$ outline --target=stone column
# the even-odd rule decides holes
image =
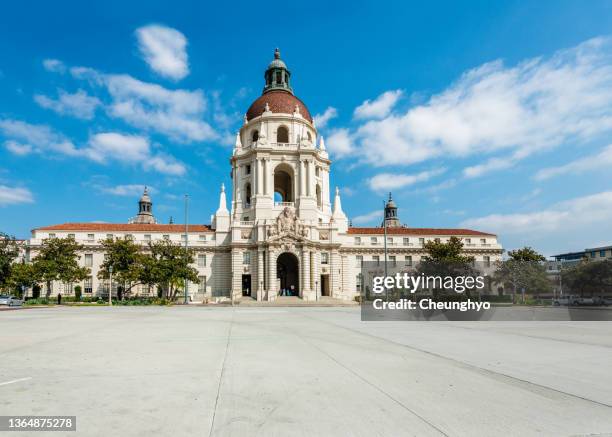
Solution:
[[[277,291],[276,284],[277,281],[276,276],[276,257],[273,250],[271,248],[268,252],[268,266],[267,264],[268,276],[267,280],[268,288],[268,300],[275,300],[277,295]]]
[[[305,169],[304,161],[299,161],[299,172],[300,184],[299,195],[304,197],[305,193],[305,174],[304,167]]]
[[[301,269],[302,274],[301,283],[301,295],[303,299],[307,300],[311,300],[311,294],[310,274],[311,276],[310,268],[310,252],[307,248],[303,248],[302,252]]]
[[[265,195],[269,195],[269,181],[270,179],[269,170],[270,165],[269,164],[269,158],[264,158],[263,161],[263,194]]]
[[[264,291],[263,286],[265,272],[264,269],[264,253],[263,249],[258,251],[257,266],[257,282],[256,286],[257,292],[257,300],[259,301],[263,300],[263,295]]]

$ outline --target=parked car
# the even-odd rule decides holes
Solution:
[[[15,306],[21,306],[23,302],[21,299],[8,295],[0,295],[0,305]]]
[[[575,306],[580,304],[580,296],[574,295],[566,295],[553,300],[553,306]]]

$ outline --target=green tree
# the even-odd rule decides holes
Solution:
[[[109,279],[109,269],[112,265],[113,271],[113,281],[120,283],[124,294],[129,294],[133,287],[142,283],[141,279],[142,273],[142,259],[144,255],[140,251],[140,247],[135,244],[132,239],[127,237],[123,238],[109,238],[101,242],[106,256],[104,261],[101,265],[98,274],[98,279]]]
[[[536,262],[545,261],[546,259],[545,257],[530,247],[526,247],[519,249],[513,250],[508,252],[509,259],[512,259],[518,261],[523,261]]]
[[[561,270],[562,283],[564,284],[564,289],[569,289],[574,293],[578,293],[582,296],[587,293],[600,296],[607,292],[612,291],[612,261],[608,260],[600,261],[590,261],[586,259],[572,267]]]
[[[7,282],[9,288],[17,293],[21,298],[22,292],[25,288],[33,287],[37,283],[36,276],[33,265],[23,262],[19,263],[16,263],[12,265],[10,277]]]
[[[176,297],[177,289],[183,284],[185,280],[195,283],[199,283],[198,273],[196,269],[190,266],[194,263],[194,251],[190,249],[186,249],[167,240],[161,240],[153,243],[149,243],[151,261],[146,261],[147,265],[150,269],[147,273],[148,277],[147,280],[159,286],[162,290],[162,297],[172,300]]]
[[[33,260],[33,265],[36,279],[46,283],[46,297],[50,297],[52,290],[52,283],[57,280],[68,283],[81,281],[88,277],[90,273],[90,269],[85,267],[79,267],[78,262],[79,257],[78,252],[83,249],[83,246],[77,243],[71,236],[67,238],[53,238],[44,240],[38,254]]]
[[[14,261],[19,256],[19,250],[15,238],[4,233],[0,233],[0,291],[6,288],[11,275],[12,266]]]
[[[473,276],[477,273],[473,270],[474,257],[464,255],[463,249],[464,245],[460,238],[453,236],[447,242],[429,241],[423,245],[428,255],[423,257],[417,268],[417,272],[431,277],[436,276],[444,277]],[[433,289],[434,296],[442,294],[442,289]],[[467,291],[466,295],[471,295]]]
[[[505,288],[512,290],[513,303],[516,303],[516,295],[518,291],[523,291],[532,293],[538,295],[543,292],[550,292],[553,287],[546,273],[546,268],[543,262],[546,258],[530,247],[523,248],[508,252],[509,259],[499,262],[494,277],[494,281],[503,284]]]

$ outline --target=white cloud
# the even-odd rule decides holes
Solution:
[[[500,61],[488,63],[467,72],[444,91],[431,97],[426,103],[402,112],[390,112],[380,120],[368,120],[346,135],[359,159],[375,166],[410,164],[440,157],[461,157],[487,154],[494,155],[491,161],[466,171],[466,175],[476,176],[494,168],[501,168],[505,159],[498,154],[505,152],[517,161],[542,150],[568,143],[574,144],[594,140],[612,130],[612,38],[595,38],[573,48],[557,52],[552,57],[531,59],[509,68]]]
[[[326,108],[323,114],[318,114],[314,116],[315,125],[319,128],[324,128],[330,120],[337,117],[338,113],[337,109],[330,106]]]
[[[0,185],[0,206],[3,206],[12,204],[33,203],[34,201],[32,193],[26,188],[15,187],[11,187],[4,185]]]
[[[83,149],[83,154],[93,161],[104,163],[113,160],[131,164],[140,164],[145,169],[153,169],[161,173],[180,176],[185,173],[186,169],[184,165],[171,156],[152,152],[149,140],[145,137],[134,135],[127,135],[113,132],[95,134],[91,137],[87,147]]]
[[[117,185],[112,187],[108,187],[98,186],[99,191],[109,194],[119,196],[125,196],[134,197],[139,196],[144,192],[145,185],[141,184],[127,184],[123,185]],[[157,191],[151,186],[147,186],[148,191],[152,194]]]
[[[577,174],[592,170],[602,169],[609,170],[612,165],[612,145],[609,145],[600,152],[600,153],[582,158],[561,166],[545,168],[538,171],[534,177],[535,180],[545,180],[557,176],[565,174]]]
[[[517,247],[523,245],[538,244],[542,250],[549,253],[553,251],[567,251],[573,248],[587,247],[594,241],[600,241],[603,235],[609,235],[612,230],[612,191],[606,191],[572,199],[533,212],[505,214],[495,214],[463,221],[461,226],[492,232],[496,232],[510,242],[509,246]],[[563,234],[563,238],[558,237]]]
[[[44,95],[35,95],[34,99],[42,108],[50,109],[59,114],[64,115],[71,115],[83,119],[89,120],[93,118],[96,109],[101,103],[99,99],[88,95],[85,91],[80,90],[72,94],[60,89],[58,99],[53,99]]]
[[[63,73],[67,70],[66,69],[65,65],[60,60],[54,59],[47,59],[43,60],[43,67],[48,71],[56,73]]]
[[[78,148],[69,140],[46,125],[35,125],[16,120],[0,119],[0,131],[6,138],[5,145],[11,152],[16,154],[37,153],[46,156],[61,155],[65,156],[85,158],[103,164],[113,161],[140,166],[146,170],[151,169],[164,174],[180,176],[184,174],[186,170],[185,165],[165,153],[154,151],[148,138],[140,135],[129,135],[113,132],[98,133],[91,135],[86,146]]]
[[[370,224],[374,223],[381,224],[383,219],[383,212],[382,207],[380,210],[376,210],[366,214],[354,217],[351,221],[355,224]]]
[[[327,149],[336,157],[340,158],[341,157],[350,155],[354,150],[350,136],[349,130],[345,128],[338,129],[332,130],[327,138],[326,145]]]
[[[152,24],[137,29],[135,33],[138,41],[138,46],[142,56],[150,68],[162,76],[176,80],[180,80],[189,74],[188,58],[186,50],[187,42],[186,38],[182,33],[175,29],[164,26]]]
[[[33,149],[29,144],[24,144],[16,141],[10,140],[4,143],[6,148],[12,153],[19,156],[24,156],[32,153]]]
[[[403,93],[401,90],[394,90],[392,91],[387,91],[378,96],[374,101],[366,100],[359,106],[355,109],[353,114],[355,119],[380,119],[387,117]]]
[[[87,80],[94,85],[105,86],[113,101],[107,106],[107,112],[111,117],[118,118],[135,127],[161,133],[179,142],[187,142],[217,139],[219,135],[202,119],[207,108],[207,102],[202,91],[198,90],[191,91],[182,89],[171,90],[156,84],[143,82],[128,75],[104,74],[87,67],[73,67],[70,71],[75,78]]]
[[[426,181],[445,172],[444,168],[433,170],[425,171],[415,174],[381,173],[369,179],[368,184],[371,189],[375,191],[381,191],[401,188],[412,185],[416,183]]]

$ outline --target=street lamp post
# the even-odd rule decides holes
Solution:
[[[185,194],[185,254],[187,258],[188,252],[188,198],[188,194]],[[184,284],[184,304],[187,304],[188,286],[188,281],[187,277],[185,277]]]
[[[383,201],[383,217],[384,239],[384,273],[385,279],[387,276],[387,235],[386,214],[386,203],[384,199]],[[386,298],[388,301],[388,290],[385,286],[385,292]]]
[[[110,265],[108,270],[109,272],[109,293],[108,300],[109,306],[112,306],[112,279],[113,267],[114,266]]]

